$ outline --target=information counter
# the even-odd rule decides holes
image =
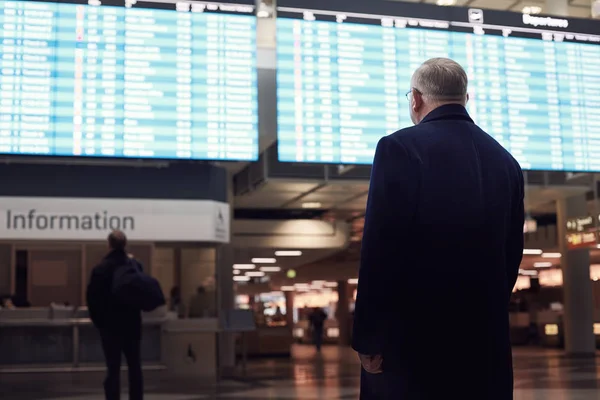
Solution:
[[[87,315],[87,310],[77,311],[69,308],[57,309],[39,309],[0,310],[0,372],[7,372],[11,370],[36,369],[84,369],[88,367],[104,367],[104,358],[99,335]],[[141,354],[145,366],[161,366],[161,328],[167,319],[167,315],[162,316],[145,315],[143,319],[142,344]]]

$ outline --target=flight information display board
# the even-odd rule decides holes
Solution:
[[[279,0],[277,25],[278,109],[278,151],[280,161],[350,164],[371,164],[378,139],[411,124],[407,97],[412,73],[425,60],[435,57],[449,57],[460,63],[468,73],[470,100],[467,107],[474,120],[514,155],[525,169],[581,171],[600,171],[600,32],[597,22],[525,15],[505,12],[390,2],[382,2],[380,16],[377,1],[363,2],[369,12],[361,10],[359,2],[329,1],[324,11],[316,1]]]
[[[90,2],[0,1],[1,44],[0,51],[0,153],[14,155],[72,156],[212,160],[255,160],[258,156],[257,90],[254,6],[250,4],[151,2],[127,0]]]

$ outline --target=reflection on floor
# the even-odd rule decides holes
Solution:
[[[352,351],[335,347],[325,348],[322,354],[317,354],[311,347],[299,346],[294,349],[294,361],[281,359],[252,361],[248,369],[248,375],[223,381],[217,386],[207,386],[197,382],[167,379],[163,372],[147,372],[146,377],[147,400],[168,400],[263,399],[337,400],[358,398],[358,363]],[[600,359],[570,359],[562,356],[562,352],[530,349],[515,349],[515,400],[585,400],[600,399]],[[102,374],[75,373],[71,374],[19,375],[0,374],[0,391],[7,400],[103,400],[101,386]]]

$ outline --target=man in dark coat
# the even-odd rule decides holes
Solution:
[[[517,278],[523,250],[524,198],[523,176],[519,164],[500,144],[473,123],[465,108],[467,100],[467,75],[461,66],[449,59],[431,59],[414,72],[408,97],[414,126],[384,137],[378,144],[373,165],[365,221],[352,347],[359,353],[363,365],[361,399],[434,400],[457,398],[464,400],[508,400],[513,398],[513,377],[508,314],[509,299]]]
[[[141,339],[141,313],[139,309],[132,309],[118,302],[113,295],[113,278],[116,269],[125,267],[132,264],[141,269],[142,265],[126,252],[127,239],[124,233],[120,231],[113,231],[108,238],[109,252],[99,265],[94,268],[87,291],[87,300],[90,317],[100,334],[107,367],[107,375],[104,385],[106,400],[118,400],[120,396],[120,378],[121,358],[124,353],[128,365],[129,381],[129,400],[143,400],[143,382],[140,345]]]

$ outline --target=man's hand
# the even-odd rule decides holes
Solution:
[[[382,365],[383,359],[381,355],[367,355],[359,354],[359,356],[362,366],[365,370],[367,372],[371,374],[378,374],[382,373]]]

